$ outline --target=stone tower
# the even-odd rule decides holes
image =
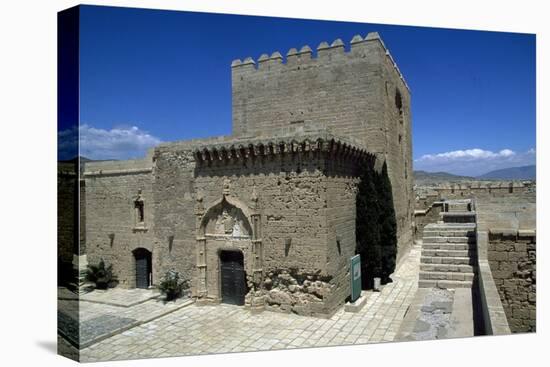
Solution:
[[[286,53],[286,63],[279,51],[270,55],[262,54],[256,62],[251,58],[232,61],[232,115],[233,137],[275,136],[282,133],[290,133],[313,129],[328,129],[340,136],[352,137],[362,142],[367,150],[377,156],[379,165],[386,160],[391,181],[398,229],[399,257],[404,253],[403,248],[412,242],[413,188],[410,106],[410,91],[402,75],[378,33],[369,33],[364,39],[360,36],[353,37],[348,50],[340,38],[331,43],[323,42],[318,46],[316,58],[308,45],[304,46],[299,50],[292,48]]]

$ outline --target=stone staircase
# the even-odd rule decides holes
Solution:
[[[441,213],[443,221],[426,225],[424,229],[419,278],[419,288],[425,288],[437,287],[442,288],[472,288],[475,271],[476,247],[476,234],[475,213],[471,209],[471,204],[464,200],[455,202],[451,201],[446,204],[447,212]]]

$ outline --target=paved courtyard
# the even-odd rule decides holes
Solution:
[[[326,346],[360,344],[393,341],[417,290],[420,253],[420,246],[414,246],[392,277],[394,281],[384,286],[381,292],[369,294],[367,303],[359,313],[344,312],[343,308],[329,319],[323,319],[271,312],[253,313],[241,307],[223,304],[215,306],[198,306],[194,305],[179,309],[167,315],[135,327],[85,348],[81,352],[81,361],[87,362],[96,361],[218,353],[270,350],[319,346]]]
[[[175,311],[190,304],[190,300],[181,298],[174,302],[164,302],[158,291],[138,289],[131,290],[121,289],[111,289],[107,291],[95,291],[81,296],[80,302],[75,294],[64,288],[58,288],[58,332],[71,344],[86,347],[104,339],[136,326],[146,323]]]

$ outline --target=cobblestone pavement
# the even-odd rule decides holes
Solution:
[[[381,292],[370,294],[367,303],[359,313],[344,312],[343,307],[331,319],[324,319],[272,312],[265,312],[254,314],[244,308],[225,304],[214,306],[191,306],[187,307],[104,340],[81,351],[81,361],[89,362],[96,361],[218,353],[270,350],[280,349],[372,343],[393,341],[407,310],[417,291],[420,247],[415,245],[392,277],[394,281],[384,286]]]

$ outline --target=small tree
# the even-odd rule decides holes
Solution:
[[[182,294],[183,290],[188,288],[188,282],[181,279],[179,273],[174,270],[169,270],[163,276],[159,285],[159,289],[161,293],[165,295],[167,301],[174,300]]]
[[[114,279],[112,268],[112,264],[106,265],[102,258],[98,264],[99,265],[89,265],[87,270],[86,279],[94,283],[97,289],[108,289],[109,285]]]
[[[380,172],[375,172],[373,160],[362,161],[359,167],[361,180],[358,186],[358,191],[356,199],[356,238],[357,242],[356,253],[361,254],[362,280],[363,289],[372,288],[374,277],[380,277],[383,285],[391,280],[390,275],[394,272],[396,264],[397,242],[395,214],[391,183],[388,176],[387,166],[385,162]]]
[[[377,191],[375,185],[373,162],[369,161],[362,161],[359,167],[361,180],[358,186],[358,192],[356,198],[356,240],[357,242],[356,253],[361,254],[362,289],[372,288],[374,277],[379,277],[381,273],[381,262],[382,252],[380,246],[380,239],[379,220],[378,216],[379,210],[379,205]]]
[[[381,254],[381,272],[380,276],[383,284],[387,283],[391,281],[390,275],[395,271],[397,250],[397,229],[395,211],[394,207],[391,183],[388,175],[387,164],[384,162],[381,172],[376,175],[376,183],[380,206],[379,219],[380,240]]]

